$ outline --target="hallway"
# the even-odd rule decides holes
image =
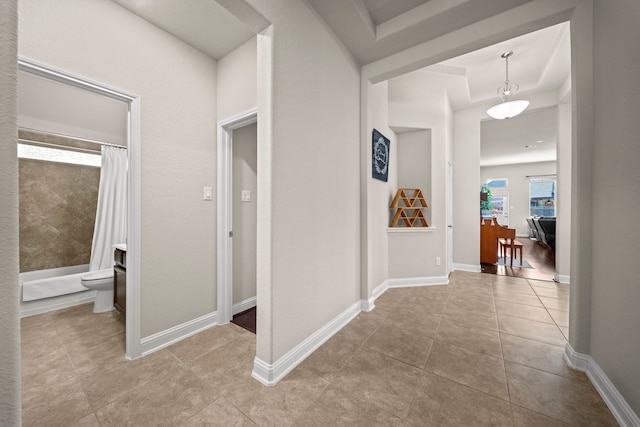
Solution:
[[[220,425],[387,425],[426,426],[494,425],[507,426],[618,425],[586,375],[569,369],[563,358],[568,316],[569,293],[566,285],[478,273],[453,272],[449,286],[390,289],[377,300],[375,310],[359,315],[274,387],[265,387],[250,377],[255,351],[255,335],[233,324],[212,328],[141,359],[130,361],[125,360],[121,324],[112,314],[94,315],[90,304],[22,319],[23,426]]]

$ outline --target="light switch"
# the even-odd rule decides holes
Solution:
[[[250,202],[251,200],[251,191],[249,190],[242,190],[241,195],[241,200],[244,202]]]
[[[203,196],[205,201],[211,201],[212,199],[212,187],[204,187],[203,190]]]

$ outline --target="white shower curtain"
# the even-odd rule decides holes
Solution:
[[[126,243],[127,221],[127,171],[128,163],[127,148],[103,145],[99,189],[95,224],[89,270],[94,271],[111,268],[114,262],[114,244]]]

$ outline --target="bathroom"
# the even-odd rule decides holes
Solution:
[[[114,267],[114,244],[119,244],[118,249],[126,251],[127,181],[127,130],[128,108],[126,103],[103,96],[39,75],[27,64],[22,64],[19,72],[18,99],[19,214],[20,222],[20,282],[22,298],[21,309],[23,317],[89,303],[95,313],[113,311]]]

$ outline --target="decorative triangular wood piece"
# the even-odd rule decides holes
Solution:
[[[391,222],[391,227],[400,227],[399,223],[402,221],[408,227],[429,227],[422,210],[428,206],[421,190],[414,188],[400,188],[396,193],[389,207],[397,209],[397,210]]]

